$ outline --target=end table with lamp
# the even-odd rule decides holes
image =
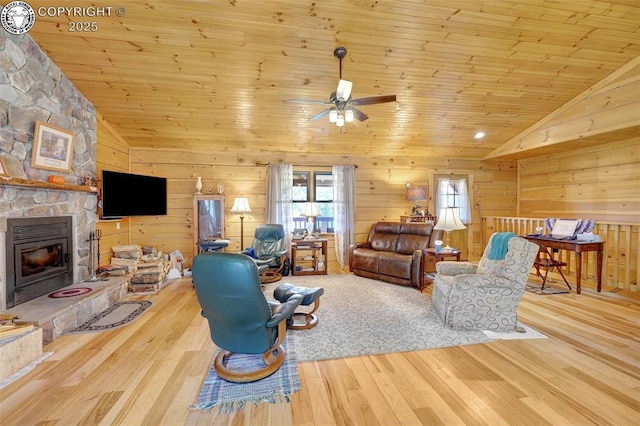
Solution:
[[[437,222],[433,229],[436,230],[443,230],[445,233],[445,245],[442,249],[443,252],[455,250],[450,245],[450,232],[456,230],[461,230],[466,229],[466,227],[461,220],[459,216],[459,208],[455,207],[447,207],[441,209],[438,218]]]
[[[439,262],[445,260],[454,260],[458,262],[460,261],[461,251],[457,249],[446,250],[438,250],[434,248],[426,248],[426,256],[423,256],[424,267],[424,271],[423,288],[433,282],[432,273],[436,271],[433,270],[434,265]],[[432,270],[428,270],[427,265],[431,265]]]

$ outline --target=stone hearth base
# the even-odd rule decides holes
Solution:
[[[8,378],[42,356],[42,330],[38,327],[25,333],[0,340],[0,381]]]
[[[47,345],[65,332],[82,324],[115,303],[123,299],[127,294],[129,276],[107,278],[105,281],[81,282],[59,290],[69,289],[77,287],[92,287],[92,292],[72,297],[60,298],[51,298],[46,295],[21,304],[7,310],[7,313],[20,316],[20,321],[32,322],[42,329],[42,344]]]

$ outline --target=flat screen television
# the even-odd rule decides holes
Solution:
[[[102,172],[101,191],[101,219],[114,219],[132,216],[151,216],[167,214],[167,179],[163,177],[148,176],[106,170]]]

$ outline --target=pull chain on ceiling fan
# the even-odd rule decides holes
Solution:
[[[305,100],[299,99],[290,99],[286,102],[293,103],[307,103],[328,105],[332,106],[310,118],[310,122],[329,115],[329,121],[336,124],[338,127],[342,127],[345,122],[352,122],[354,118],[363,121],[367,120],[369,117],[355,106],[392,102],[396,101],[396,95],[378,96],[354,99],[351,98],[351,94],[353,83],[350,81],[342,79],[342,61],[346,55],[347,51],[345,47],[339,47],[334,50],[334,55],[339,61],[339,82],[336,91],[331,94],[328,101]]]

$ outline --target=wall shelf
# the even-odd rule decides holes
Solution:
[[[28,188],[49,190],[72,191],[84,192],[96,194],[98,193],[97,187],[80,185],[64,184],[58,184],[46,182],[4,176],[0,176],[0,185],[13,186]]]

